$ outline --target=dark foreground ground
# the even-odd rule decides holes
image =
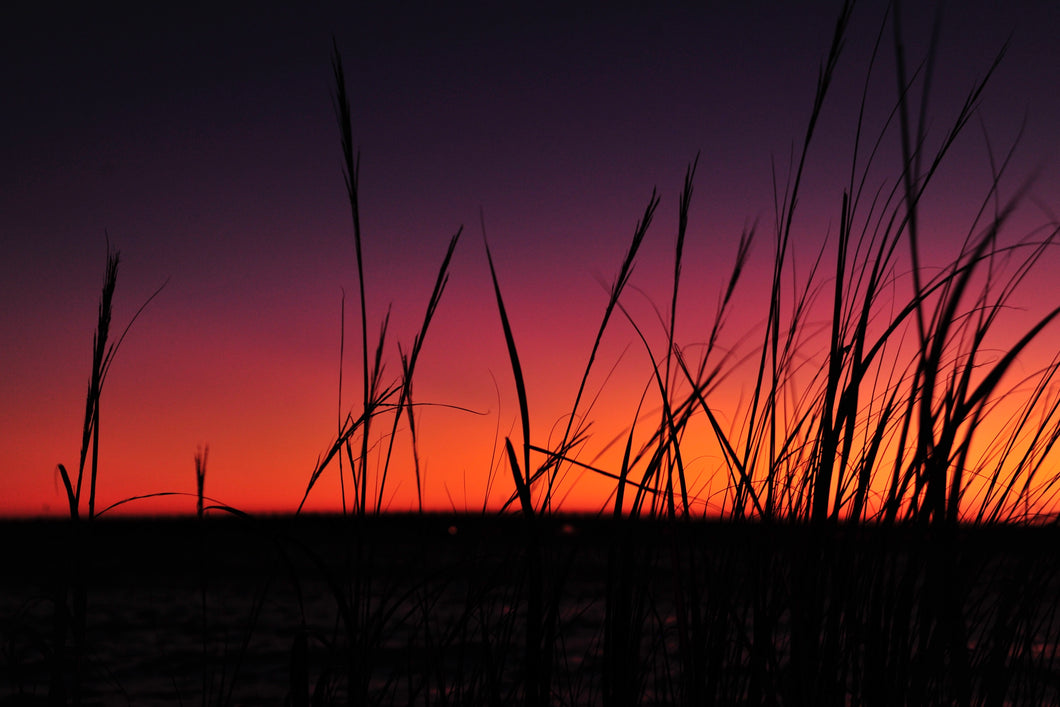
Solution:
[[[57,521],[0,521],[0,699],[81,704],[675,704],[1060,704],[1060,532],[1055,528],[821,528],[710,523],[646,523],[559,515],[531,530],[521,516],[383,516],[358,523],[341,517],[164,519],[118,519],[75,525]]]

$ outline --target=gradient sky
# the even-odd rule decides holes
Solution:
[[[96,309],[108,240],[122,252],[114,320],[119,330],[157,286],[169,282],[132,329],[116,359],[102,397],[99,506],[155,491],[194,492],[194,450],[210,444],[206,494],[248,511],[289,511],[300,501],[315,462],[337,432],[340,299],[347,294],[345,409],[359,399],[356,268],[335,118],[330,57],[333,35],[343,55],[360,151],[367,302],[372,333],[392,302],[388,373],[399,372],[396,342],[410,346],[450,235],[464,225],[447,291],[427,340],[416,385],[416,399],[473,409],[424,408],[419,422],[428,506],[439,509],[494,506],[511,493],[511,479],[503,469],[491,491],[486,481],[495,444],[517,431],[518,408],[478,224],[481,209],[527,377],[535,438],[544,442],[571,405],[613,277],[654,186],[663,199],[637,265],[626,301],[647,329],[658,331],[647,297],[663,304],[669,293],[679,189],[686,165],[701,151],[687,248],[678,338],[704,341],[742,229],[759,218],[764,228],[727,335],[729,343],[760,326],[773,203],[771,164],[783,175],[806,129],[819,64],[827,51],[838,3],[749,2],[452,6],[448,3],[222,4],[41,5],[1,10],[0,224],[0,516],[64,512],[56,463],[76,468]],[[1002,153],[1026,124],[1016,160],[1002,186],[1011,194],[1034,169],[1042,170],[1015,228],[1030,229],[1060,210],[1058,4],[1050,2],[975,2],[948,4],[931,110],[935,139],[1008,36],[1013,42],[983,101],[981,115],[959,144],[931,199],[935,228],[926,247],[930,263],[945,264],[956,251],[991,177],[982,128]],[[883,2],[860,4],[812,154],[797,225],[799,251],[811,259],[837,215],[840,191],[849,173],[853,126],[871,42],[883,16]],[[598,447],[629,423],[650,370],[629,326],[619,321],[606,339],[590,391],[620,362],[593,412]],[[870,90],[871,125],[877,130],[896,93],[889,42]],[[910,57],[923,57],[932,12],[912,3],[905,16]],[[1020,303],[1043,306],[1058,299],[1052,256]],[[607,500],[603,485],[586,480],[571,493],[566,508],[596,510]],[[412,505],[413,479],[400,460],[387,497],[395,510]],[[338,479],[330,471],[310,498],[310,510],[338,508]],[[128,506],[134,512],[193,511],[195,499],[178,497]],[[895,154],[884,152],[881,173],[894,174]],[[1052,330],[1043,348],[1055,352],[1060,332]]]

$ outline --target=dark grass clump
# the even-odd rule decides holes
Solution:
[[[848,186],[836,196],[839,231],[833,242],[834,271],[825,273],[825,251],[793,291],[793,230],[803,177],[853,9],[849,3],[839,13],[831,46],[823,63],[802,148],[782,195],[778,189],[768,313],[756,347],[742,358],[721,342],[724,321],[747,265],[757,228],[742,234],[715,320],[697,362],[680,344],[674,325],[697,160],[689,166],[679,206],[672,296],[662,352],[621,304],[636,258],[661,200],[652,192],[616,276],[562,435],[547,447],[534,440],[526,381],[494,256],[486,246],[491,278],[519,404],[519,437],[502,445],[514,490],[504,508],[521,516],[504,554],[477,557],[473,577],[423,575],[402,595],[361,591],[364,620],[344,626],[363,657],[392,631],[404,632],[415,661],[404,666],[373,665],[377,681],[366,680],[360,658],[350,665],[352,701],[472,704],[1036,704],[1058,701],[1056,651],[1060,641],[1052,599],[1057,588],[1057,564],[1034,552],[1034,537],[1047,534],[1056,481],[1046,461],[1060,432],[1055,389],[1056,361],[1013,385],[1012,366],[1060,313],[1054,308],[995,353],[996,331],[1019,286],[1056,240],[1056,226],[1011,242],[1004,233],[1021,195],[1003,202],[998,184],[1009,158],[1002,159],[965,242],[949,266],[931,273],[921,265],[922,209],[940,165],[971,120],[993,68],[972,88],[939,145],[930,152],[926,128],[928,67],[909,77],[898,14],[890,16],[899,96],[880,133],[864,149],[863,108],[854,151]],[[652,384],[630,416],[617,469],[582,460],[589,436],[587,386],[603,338],[618,314],[631,326],[649,357]],[[559,489],[573,473],[587,471],[614,481],[610,504],[599,517],[570,524],[559,506]],[[704,419],[728,482],[708,500],[697,495],[704,482],[690,477],[683,446]],[[366,365],[365,411],[357,419],[361,459],[345,449],[354,482],[363,485],[368,422],[377,411],[379,346],[373,367]],[[869,179],[885,137],[897,132],[901,166],[891,186],[873,191]],[[720,386],[749,371],[744,406],[727,426],[712,400]],[[444,620],[436,605],[454,583],[469,585],[462,609]],[[989,422],[1004,432],[992,439],[977,435]],[[313,475],[314,482],[341,445],[335,445]],[[824,311],[823,339],[814,333]]]
[[[64,545],[56,550],[66,569],[52,584],[52,612],[50,636],[39,645],[49,675],[48,698],[51,704],[81,704],[83,683],[88,672],[97,668],[91,666],[86,644],[88,589],[86,570],[101,550],[93,545],[92,525],[97,516],[96,495],[99,465],[100,408],[104,384],[118,350],[134,322],[164,286],[155,291],[142,305],[116,340],[112,340],[111,331],[113,302],[120,259],[119,252],[111,249],[108,242],[108,251],[93,343],[91,364],[77,473],[74,478],[61,463],[56,466],[68,500],[69,520]],[[21,684],[16,694],[23,692]]]
[[[520,404],[522,445],[505,440],[517,501],[531,534],[551,512],[555,490],[567,467],[588,469],[615,481],[599,654],[603,662],[591,681],[600,703],[979,704],[1056,702],[1058,631],[1051,602],[1057,587],[1056,563],[996,541],[1032,537],[1007,535],[998,527],[1047,523],[1057,481],[1046,462],[1060,431],[1056,410],[1056,360],[1012,388],[1006,382],[1013,365],[1060,313],[1052,308],[998,354],[986,348],[1021,282],[1056,240],[1056,226],[1011,243],[1003,237],[1020,196],[1003,203],[998,184],[1008,159],[1001,162],[967,239],[950,266],[930,275],[921,265],[921,212],[927,188],[972,117],[996,63],[972,89],[935,152],[927,150],[927,90],[916,106],[897,11],[891,19],[900,97],[864,165],[852,164],[849,185],[837,198],[839,225],[833,274],[823,274],[823,252],[792,301],[789,294],[793,226],[802,178],[853,7],[847,3],[839,15],[831,48],[821,70],[803,147],[777,210],[769,305],[750,384],[749,402],[727,430],[710,400],[719,380],[747,369],[710,361],[721,321],[744,267],[753,233],[745,233],[704,358],[695,365],[677,344],[673,326],[695,164],[690,165],[680,203],[673,292],[664,353],[655,352],[637,322],[626,316],[649,355],[661,416],[638,450],[632,424],[618,470],[596,468],[577,459],[585,434],[579,404],[604,331],[615,313],[658,200],[653,193],[614,283],[562,440],[552,449],[532,443],[524,377],[492,257],[491,274]],[[554,653],[564,562],[543,539],[526,541],[525,703],[545,704],[559,697],[542,692],[571,668]],[[696,416],[705,416],[730,482],[711,510],[716,520],[740,531],[739,540],[721,547],[695,532],[703,503],[691,491],[681,443]],[[877,147],[896,121],[901,149],[901,170],[890,192],[865,190]],[[810,318],[830,310],[823,348],[812,339]],[[904,250],[911,265],[907,300],[896,286]],[[975,435],[988,422],[999,423],[1006,436],[985,441]],[[668,532],[645,543],[648,522],[662,523]],[[1001,413],[1002,403],[1017,402],[1016,413]]]

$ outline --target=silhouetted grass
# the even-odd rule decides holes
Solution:
[[[1056,359],[1021,385],[1033,391],[1005,428],[1009,436],[983,446],[975,435],[1014,391],[1003,384],[1013,364],[1060,312],[1058,307],[1046,313],[998,355],[985,348],[1018,286],[1056,239],[1057,227],[1017,242],[1001,239],[1021,195],[1002,203],[997,187],[1008,159],[995,166],[995,178],[963,246],[950,265],[931,275],[921,265],[920,209],[927,188],[969,120],[1000,57],[970,92],[939,146],[931,153],[926,139],[927,91],[915,106],[897,14],[892,20],[899,98],[883,132],[897,119],[903,164],[893,189],[882,197],[864,191],[877,148],[864,166],[852,162],[849,186],[838,198],[839,220],[831,282],[822,274],[823,252],[792,299],[788,296],[794,216],[814,134],[840,56],[852,3],[840,11],[831,48],[823,64],[803,146],[782,196],[778,191],[770,299],[748,403],[736,425],[724,429],[709,399],[713,387],[738,370],[708,363],[724,312],[719,312],[706,355],[695,369],[675,342],[674,322],[695,162],[689,168],[680,205],[673,289],[664,355],[655,353],[638,323],[626,315],[651,360],[661,419],[638,451],[633,445],[636,412],[619,469],[614,472],[581,463],[572,436],[586,380],[658,200],[653,195],[619,270],[564,433],[555,449],[531,443],[525,382],[492,257],[489,262],[521,411],[523,455],[505,441],[518,501],[528,519],[548,513],[562,465],[576,465],[616,480],[614,515],[618,524],[608,552],[600,695],[603,704],[699,703],[1002,703],[1013,698],[1056,701],[1055,626],[1049,600],[1056,588],[1053,563],[1036,565],[1035,580],[1001,590],[991,572],[1029,572],[967,544],[969,524],[1034,523],[1055,498],[1055,478],[1038,479],[1060,429],[1055,413]],[[690,494],[680,441],[695,414],[706,416],[731,481],[714,513],[733,524],[762,523],[782,529],[803,526],[800,544],[760,548],[708,549],[676,540],[701,501]],[[812,349],[809,316],[820,316],[819,294],[832,290],[824,349]],[[662,545],[644,545],[637,536],[645,519],[664,521],[672,533]],[[663,565],[670,576],[666,604],[672,627],[659,618],[661,587],[648,580]],[[911,265],[908,299],[894,286],[901,249],[907,248]],[[541,587],[531,582],[527,597],[527,621],[542,621]],[[742,238],[724,304],[743,270],[750,233]],[[540,548],[532,544],[527,553],[529,577],[540,576]],[[526,702],[541,703],[538,687],[526,684]],[[551,669],[529,659],[528,676]],[[628,511],[623,504],[629,483],[637,490]],[[535,483],[543,488],[541,508],[532,505]],[[864,524],[879,534],[866,538],[854,530]],[[933,45],[922,82],[930,85]],[[1015,621],[1015,606],[1035,607]],[[918,540],[892,541],[911,531]],[[545,458],[533,468],[531,450]]]
[[[724,331],[761,228],[743,232],[703,347],[681,345],[703,333],[676,330],[698,155],[688,167],[678,205],[672,289],[659,315],[664,350],[623,304],[638,255],[661,201],[653,189],[618,268],[563,429],[553,445],[536,440],[517,334],[506,310],[501,262],[484,246],[519,409],[519,436],[502,444],[513,488],[500,513],[443,520],[421,512],[401,519],[385,514],[393,449],[404,419],[410,434],[416,489],[422,494],[413,389],[417,361],[442,298],[461,229],[449,241],[418,333],[408,349],[398,346],[398,375],[387,377],[389,311],[373,324],[366,305],[357,155],[342,64],[336,48],[332,68],[358,280],[361,400],[354,410],[341,412],[338,433],[312,469],[298,514],[328,469],[338,469],[343,515],[312,535],[313,518],[281,529],[204,497],[206,451],[196,455],[197,514],[204,533],[209,511],[225,511],[270,549],[276,575],[292,590],[300,621],[289,629],[290,655],[283,681],[289,704],[603,704],[977,704],[1060,704],[1059,561],[1036,543],[1055,539],[1053,449],[1060,436],[1059,357],[1014,383],[1013,366],[1060,313],[1053,308],[995,352],[1001,324],[1021,284],[1057,239],[1057,226],[1012,241],[1005,233],[1022,193],[1003,201],[999,184],[1011,154],[991,163],[995,177],[950,265],[931,271],[922,264],[926,191],[972,117],[997,62],[973,88],[934,150],[926,139],[933,47],[918,70],[909,71],[897,11],[883,24],[868,68],[846,187],[834,196],[839,231],[801,278],[793,272],[795,217],[817,130],[842,51],[854,3],[843,4],[821,71],[801,146],[785,185],[776,184],[767,313],[748,352],[727,344]],[[48,660],[52,704],[79,703],[85,653],[86,585],[79,562],[100,560],[78,521],[95,519],[100,394],[116,345],[107,346],[118,256],[107,258],[77,479],[60,466],[74,530],[63,550],[73,558],[58,586]],[[623,453],[614,468],[588,457],[591,379],[605,335],[617,322],[626,324],[648,356],[647,386],[615,441]],[[207,641],[207,572],[202,564],[202,702],[231,702],[263,599],[254,598],[239,650],[217,659]],[[865,103],[881,45],[894,42],[898,96],[877,135],[866,137]],[[614,484],[606,506],[595,518],[564,515],[558,490],[579,472],[600,475]],[[701,446],[705,436],[721,460],[714,487],[689,475],[687,440]],[[884,139],[897,133],[901,163],[890,184],[872,185]],[[336,618],[327,629],[307,619],[310,587],[325,591]],[[743,384],[742,408],[722,414],[720,389]],[[87,517],[79,510],[87,472]]]
[[[97,515],[95,502],[99,467],[99,441],[101,400],[105,382],[116,353],[132,325],[163,287],[156,290],[140,307],[116,341],[111,341],[111,320],[120,256],[118,251],[112,250],[108,242],[107,258],[92,348],[92,360],[87,392],[77,475],[73,478],[62,463],[56,466],[67,497],[70,521],[65,544],[60,550],[67,571],[53,584],[51,634],[45,651],[50,675],[48,694],[51,704],[81,704],[83,680],[89,669],[86,645],[87,596],[89,589],[84,570],[99,550],[92,542],[92,523]],[[81,504],[86,480],[88,493],[87,504]]]

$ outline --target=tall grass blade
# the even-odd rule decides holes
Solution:
[[[483,238],[499,313],[516,388],[520,412],[520,420],[523,439],[523,451],[522,468],[525,475],[525,485],[528,490],[532,483],[530,461],[530,428],[528,399],[525,382],[512,330],[504,303],[490,249],[485,239],[485,227],[483,216],[482,226]]]

